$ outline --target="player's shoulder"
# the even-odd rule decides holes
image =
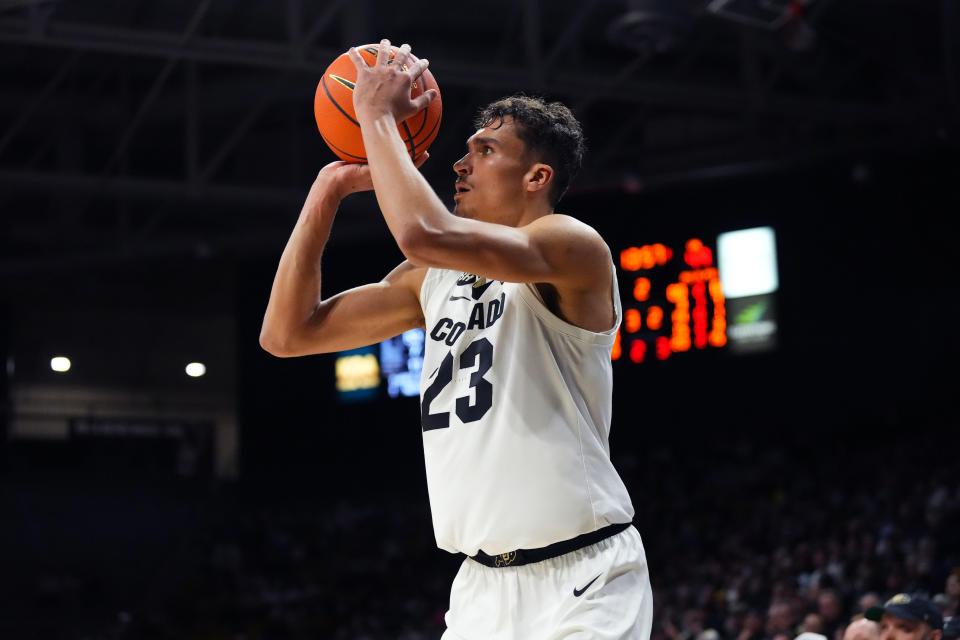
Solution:
[[[569,215],[560,213],[552,213],[538,218],[526,226],[528,230],[538,233],[545,233],[562,234],[568,238],[595,245],[606,247],[606,243],[598,231],[594,228],[581,220]]]
[[[554,270],[554,277],[550,282],[559,287],[581,291],[595,288],[599,282],[609,279],[612,259],[610,248],[596,229],[580,220],[565,214],[554,213],[539,218],[528,226],[528,232],[534,244]]]
[[[606,242],[598,231],[586,223],[572,216],[559,213],[554,213],[539,218],[528,225],[528,229],[531,234],[569,255],[576,260],[597,261],[603,265],[612,259],[610,249]]]

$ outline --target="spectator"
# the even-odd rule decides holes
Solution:
[[[868,611],[866,617],[880,622],[880,640],[942,640],[943,632],[943,619],[939,610],[930,600],[924,597],[902,593],[894,596],[881,608],[875,608]]]
[[[822,619],[822,625],[820,633],[832,639],[838,629],[842,624],[841,615],[842,617],[843,609],[839,596],[835,590],[829,589],[820,592],[817,598],[817,611]]]
[[[858,601],[856,613],[863,614],[872,608],[879,607],[881,606],[883,601],[877,593],[873,592],[868,592],[861,596]]]
[[[960,639],[960,616],[956,615],[944,620],[943,636],[943,640],[956,640]]]
[[[843,636],[843,640],[880,640],[879,623],[864,617],[860,617],[849,624],[846,629]]]
[[[947,577],[945,587],[945,594],[947,598],[947,606],[944,615],[954,617],[960,616],[960,567],[955,567]]]
[[[768,610],[768,618],[766,628],[767,635],[774,637],[779,634],[787,634],[791,640],[794,637],[793,628],[795,620],[792,609],[789,603],[784,601],[775,601],[770,606]]]
[[[801,635],[805,633],[818,634],[823,635],[824,623],[822,616],[817,613],[810,613],[805,616],[800,628]]]
[[[764,628],[764,622],[762,614],[758,611],[754,610],[749,610],[744,617],[743,623],[740,632],[737,636],[737,640],[761,640],[764,636],[763,632]]]
[[[679,636],[680,640],[696,640],[704,630],[704,625],[705,615],[703,611],[699,609],[690,609],[685,611],[682,617],[682,629]]]

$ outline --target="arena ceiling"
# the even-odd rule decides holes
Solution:
[[[353,0],[194,0],[136,1],[0,0],[0,206],[3,228],[0,276],[7,280],[38,274],[66,274],[85,267],[229,252],[275,252],[289,231],[312,176],[332,157],[318,137],[312,115],[313,90],[326,65],[348,46],[389,37],[428,57],[443,92],[444,121],[424,172],[444,198],[452,194],[450,165],[461,152],[477,106],[502,95],[522,91],[568,102],[582,119],[591,150],[576,188],[581,192],[649,190],[748,173],[776,171],[811,162],[849,162],[867,155],[956,146],[960,9],[954,0],[709,0],[493,0],[477,3]],[[372,200],[360,198],[344,206],[357,212],[338,223],[338,237],[348,242],[386,233],[370,216]]]

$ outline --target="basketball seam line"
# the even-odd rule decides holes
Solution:
[[[432,135],[439,125],[441,120],[441,116],[439,114],[436,121],[427,134],[426,134],[424,142],[425,144],[429,140],[431,135]]]
[[[359,156],[348,152],[342,149],[338,146],[325,137],[321,131],[320,136],[326,143],[339,152],[345,155],[359,160],[365,161],[368,159],[364,156]]]
[[[325,75],[321,79],[321,83],[327,96],[330,101],[336,108],[339,111],[351,122],[358,127],[360,127],[359,122],[349,115],[338,103],[331,94],[326,84],[325,79]]]
[[[429,109],[429,105],[421,111],[423,115],[422,121],[417,132],[412,134],[412,137],[415,138],[420,135],[424,128],[427,122]]]
[[[411,149],[410,148],[411,157],[415,159],[416,157],[416,144],[413,139],[410,129],[405,120],[404,122],[401,123],[408,137],[408,141],[410,145]]]

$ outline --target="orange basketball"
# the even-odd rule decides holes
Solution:
[[[360,128],[353,108],[353,89],[356,79],[356,69],[346,51],[330,64],[321,79],[316,90],[314,108],[317,125],[323,140],[338,157],[347,162],[362,163],[367,161]],[[425,109],[397,125],[411,158],[416,159],[430,146],[437,136],[442,113],[442,105],[436,80],[428,68],[414,84],[410,96],[415,99],[428,89],[435,89],[439,94]],[[371,66],[375,64],[379,45],[369,44],[355,47],[363,59]],[[399,52],[399,47],[391,47],[390,61]]]

